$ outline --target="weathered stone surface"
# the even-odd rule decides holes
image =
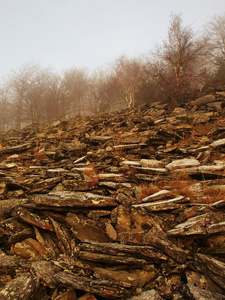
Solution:
[[[204,255],[205,254],[197,254],[196,253],[195,258],[193,265],[195,269],[196,268],[197,271],[200,271],[207,276],[214,282],[218,285],[223,289],[225,288],[225,280],[224,282],[225,274],[225,264],[222,262],[212,257]]]
[[[187,284],[186,290],[186,294],[193,299],[212,300],[224,300],[225,298],[225,296],[224,295],[213,292],[207,291],[203,289],[201,289],[197,287],[196,286],[191,284]]]
[[[23,300],[21,299],[27,300],[31,299],[34,294],[38,292],[37,291],[39,287],[39,280],[35,277],[28,273],[25,273],[8,282],[4,287],[0,289],[0,298],[3,300],[14,299]]]
[[[172,171],[176,169],[181,169],[185,168],[196,167],[200,166],[200,162],[196,159],[178,159],[180,160],[175,160],[164,167],[170,171]]]
[[[224,222],[225,150],[224,102],[223,98],[224,88],[214,88],[208,91],[208,95],[182,107],[175,107],[172,112],[166,104],[158,103],[98,116],[85,117],[43,125],[26,127],[20,131],[1,133],[0,140],[0,299],[11,299],[7,292],[8,288],[19,299],[90,300],[128,298],[143,299],[224,299],[224,278],[225,228]]]
[[[183,263],[185,262],[187,257],[187,253],[182,249],[178,247],[170,241],[163,236],[157,236],[158,232],[154,230],[150,231],[144,236],[143,240],[143,243],[146,245],[152,245],[157,248],[161,250],[171,257],[175,260],[181,262],[179,263]]]
[[[192,100],[192,105],[195,106],[195,105],[198,106],[204,105],[208,103],[212,102],[216,100],[215,96],[211,94],[212,95],[207,95],[199,98],[193,101]]]
[[[32,199],[35,203],[43,205],[51,206],[66,207],[108,207],[113,207],[118,205],[117,201],[110,197],[89,193],[74,192],[66,191],[57,191],[59,192],[49,193],[49,195],[35,195]]]
[[[0,218],[4,216],[6,214],[10,213],[13,209],[22,205],[28,203],[28,199],[10,199],[8,200],[4,200],[0,201]]]
[[[21,207],[16,209],[15,209],[12,214],[14,217],[24,222],[29,224],[34,225],[43,229],[53,231],[53,227],[49,219],[33,213]]]
[[[131,300],[150,300],[148,299],[155,300],[161,300],[164,298],[160,297],[160,295],[153,289],[148,291],[143,292],[136,296],[134,296],[128,299]]]
[[[54,275],[60,272],[62,270],[49,261],[38,261],[32,263],[31,268],[32,272],[36,275],[43,284],[53,288],[56,286],[56,282],[54,278]]]
[[[225,137],[224,139],[220,139],[215,141],[210,144],[211,148],[214,148],[221,147],[225,146]]]
[[[129,295],[127,291],[127,290],[122,287],[116,286],[110,281],[106,280],[94,280],[83,277],[80,277],[63,272],[58,272],[54,277],[54,278],[59,285],[61,285],[68,286],[73,288],[90,292],[101,296],[102,297],[114,299],[127,297]]]
[[[141,201],[142,203],[147,202],[159,200],[162,200],[167,198],[172,194],[167,190],[162,190],[160,191],[155,193],[142,199]]]
[[[2,154],[3,153],[9,154],[16,153],[27,150],[31,148],[31,144],[29,143],[25,143],[23,144],[22,144],[10,147],[6,147],[1,150]]]
[[[136,204],[137,205],[132,205],[132,207],[137,208],[144,208],[151,211],[164,211],[171,210],[175,209],[179,207],[181,203],[185,203],[190,201],[183,196],[181,196],[179,197],[167,200],[150,202],[146,203]]]
[[[89,241],[106,242],[110,241],[110,239],[105,230],[99,226],[98,226],[97,222],[89,220],[87,221],[83,220],[78,222],[73,226],[72,230],[75,235],[80,241],[84,241],[88,240]]]
[[[171,237],[180,236],[205,235],[209,233],[213,233],[214,229],[216,233],[216,227],[218,231],[219,229],[219,225],[217,224],[212,224],[221,221],[219,220],[224,220],[225,215],[222,213],[208,213],[201,215],[190,218],[185,222],[177,225],[174,229],[168,231],[167,234]]]

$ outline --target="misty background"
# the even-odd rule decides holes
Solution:
[[[52,66],[57,72],[73,67],[87,67],[91,70],[109,63],[119,56],[125,54],[130,57],[140,55],[151,49],[164,38],[167,33],[171,12],[181,13],[184,23],[192,26],[195,31],[201,30],[203,25],[212,18],[215,14],[219,14],[225,10],[224,0],[159,0],[155,1],[147,0],[0,0],[0,34],[1,38],[0,57],[0,79],[6,76],[13,70],[17,70],[24,64],[35,63],[45,67]]]
[[[12,129],[19,129],[30,124],[38,124],[101,113],[109,113],[116,110],[133,108],[145,104],[150,104],[160,101],[172,107],[178,104],[184,104],[200,95],[205,85],[212,81],[225,82],[225,19],[224,0],[188,1],[162,0],[152,3],[146,0],[44,0],[0,0],[0,29],[1,37],[0,60],[0,132]]]

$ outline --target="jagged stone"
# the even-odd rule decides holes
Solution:
[[[159,103],[98,116],[85,117],[43,125],[26,127],[20,131],[1,133],[0,171],[0,297],[6,295],[8,287],[20,300],[21,296],[16,288],[26,289],[24,299],[46,299],[51,297],[57,300],[68,299],[96,299],[100,297],[106,299],[126,299],[132,296],[141,299],[181,299],[188,298],[223,299],[224,285],[224,270],[225,238],[224,213],[225,201],[223,193],[225,181],[224,149],[225,145],[224,108],[223,90],[221,86],[219,91],[214,88],[208,91],[209,95],[170,111],[167,105]]]
[[[28,203],[28,199],[10,199],[8,200],[4,200],[0,201],[0,218],[2,218],[5,214],[9,214],[11,211],[17,207],[18,207],[24,204]]]
[[[213,227],[216,231],[216,223],[217,225],[217,230],[218,228],[218,222],[224,220],[225,215],[224,214],[219,212],[215,213],[210,212],[212,213],[207,213],[202,215],[196,216],[189,218],[186,222],[179,224],[173,229],[168,231],[167,233],[170,237],[199,235],[199,236],[203,235],[207,235],[211,230],[211,234],[213,231]],[[215,225],[215,227],[212,226]]]
[[[172,210],[177,208],[180,207],[181,203],[185,203],[190,201],[183,196],[181,196],[179,197],[167,200],[150,202],[146,203],[136,204],[137,205],[132,205],[132,207],[137,208],[144,208],[150,211],[163,211]]]

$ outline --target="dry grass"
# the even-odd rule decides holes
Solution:
[[[40,152],[36,152],[35,151],[34,156],[35,159],[40,161],[48,158],[44,153]]]
[[[120,156],[125,155],[123,148],[122,147],[120,148],[115,148],[114,153],[113,151],[113,156]]]
[[[138,198],[141,199],[142,199],[151,195],[161,190],[160,189],[157,185],[156,185],[152,183],[148,184],[142,184],[140,187],[140,194]]]
[[[225,200],[225,191],[219,188],[208,186],[210,187],[205,188],[204,193],[204,203],[209,204],[211,204],[220,200]]]
[[[183,146],[193,146],[193,144],[199,144],[199,139],[204,136],[209,137],[207,138],[212,138],[213,132],[219,128],[220,126],[224,126],[225,125],[225,121],[223,120],[215,120],[214,122],[210,122],[193,126],[192,130],[190,135],[186,138],[181,139],[178,143],[177,143],[174,145],[178,147]]]
[[[175,173],[174,171],[170,180],[169,179],[164,181],[159,182],[159,185],[161,189],[165,189],[163,188],[169,189],[174,196],[181,195],[186,196],[184,197],[189,197],[194,200],[195,196],[193,192],[190,188],[191,185],[193,185],[194,181],[190,179],[190,178],[186,172],[179,172]]]

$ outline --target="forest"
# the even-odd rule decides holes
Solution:
[[[0,86],[0,133],[14,128],[18,130],[27,125],[49,122],[94,114],[110,112],[117,110],[160,101],[170,105],[183,104],[197,97],[207,82],[216,81],[225,81],[225,13],[215,16],[202,28],[201,33],[195,33],[192,27],[184,25],[181,14],[171,14],[167,36],[163,39],[161,43],[139,57],[129,58],[125,55],[120,56],[111,63],[90,73],[88,69],[72,67],[61,74],[56,73],[51,67],[45,68],[35,64],[26,64],[16,71],[12,71]]]

